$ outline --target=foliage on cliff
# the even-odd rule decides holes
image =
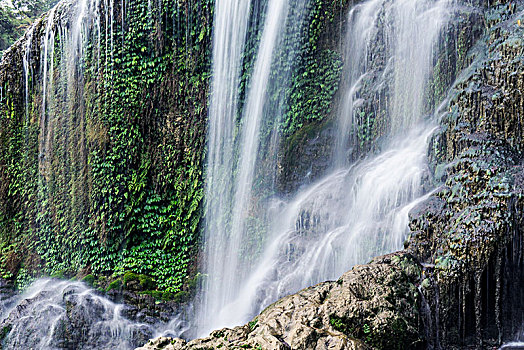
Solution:
[[[1,104],[0,110],[0,272],[2,277],[14,279],[21,288],[34,277],[44,274],[59,276],[82,276],[92,273],[96,276],[122,275],[127,271],[152,276],[159,290],[178,292],[196,266],[200,225],[203,217],[203,180],[213,12],[213,1],[170,0],[159,2],[131,0],[122,2],[64,1],[37,21],[21,40],[6,52],[0,67]],[[290,40],[273,61],[291,76],[284,91],[276,81],[270,88],[275,104],[280,100],[290,98],[278,129],[289,138],[304,125],[327,118],[338,84],[341,63],[334,44],[326,45],[325,33],[334,28],[347,7],[347,2],[315,0],[308,2],[301,35]],[[241,92],[248,88],[266,6],[266,0],[254,4],[243,66]],[[87,15],[77,31],[80,3],[87,7]],[[320,85],[317,78],[322,77],[326,82]],[[266,125],[266,131],[274,126]]]
[[[209,70],[212,11],[210,2],[167,1],[149,4],[141,1],[111,3],[111,8],[104,8],[104,3],[96,3],[98,13],[84,29],[87,40],[86,51],[79,55],[70,49],[76,8],[65,1],[35,24],[24,40],[6,52],[1,69],[2,99],[0,125],[0,183],[0,236],[2,251],[1,269],[4,278],[18,273],[19,284],[28,276],[42,273],[71,275],[91,271],[98,274],[122,273],[127,270],[152,275],[161,289],[176,290],[182,285],[194,260],[198,226],[202,213],[202,163],[204,155],[206,104]],[[24,55],[29,67],[23,68]]]
[[[4,0],[0,2],[0,54],[15,42],[31,24],[34,21],[45,11],[52,7],[56,2],[56,0],[16,0],[14,1]]]

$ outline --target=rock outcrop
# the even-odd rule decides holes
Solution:
[[[226,328],[212,332],[209,337],[186,342],[180,339],[159,338],[139,349],[228,349],[241,348],[264,349],[365,349],[372,347],[395,349],[417,348],[421,340],[419,332],[421,320],[419,313],[420,298],[416,287],[423,269],[412,257],[404,253],[396,253],[376,258],[367,265],[356,266],[336,281],[324,282],[284,298],[269,306],[258,316],[246,325],[232,329]]]
[[[487,35],[472,52],[477,58],[456,86],[446,114],[442,120],[440,130],[433,136],[430,157],[436,181],[444,181],[428,201],[412,212],[411,228],[413,232],[409,244],[409,250],[422,261],[431,266],[431,272],[422,284],[425,297],[429,302],[431,318],[427,321],[428,341],[435,346],[439,345],[445,348],[463,344],[474,344],[479,347],[499,344],[504,339],[511,339],[524,322],[523,296],[522,289],[524,282],[522,232],[524,202],[523,198],[524,184],[523,150],[524,80],[523,12],[522,4],[509,3],[492,8],[486,15]]]

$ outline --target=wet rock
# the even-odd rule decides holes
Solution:
[[[411,237],[408,243],[408,250],[427,266],[421,290],[428,309],[425,320],[428,344],[433,347],[452,348],[468,345],[477,348],[488,348],[502,344],[502,340],[511,338],[524,321],[524,306],[522,302],[524,279],[522,262],[523,190],[523,128],[524,100],[522,94],[524,75],[522,60],[524,56],[523,27],[519,25],[524,8],[522,3],[507,2],[493,7],[486,12],[487,36],[477,46],[477,50],[482,52],[462,75],[441,124],[441,128],[434,137],[429,157],[437,181],[442,181],[442,185],[431,198],[411,213]]]
[[[173,343],[169,343],[163,338],[156,339],[140,349],[199,349],[222,348],[226,349],[241,348],[266,349],[351,349],[384,348],[395,349],[416,348],[421,341],[418,307],[420,300],[417,287],[422,268],[411,256],[401,252],[376,258],[369,264],[356,266],[336,281],[324,282],[284,298],[267,307],[261,314],[244,326],[214,331],[209,337],[186,342],[175,338]]]
[[[0,324],[0,333],[3,337],[2,346],[7,349],[46,349],[50,348],[85,349],[132,348],[144,343],[153,333],[152,327],[145,324],[134,323],[121,316],[122,305],[118,305],[99,295],[94,290],[87,288],[83,283],[55,280],[40,280],[30,287],[26,293],[18,298],[17,302]]]

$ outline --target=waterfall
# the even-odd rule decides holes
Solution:
[[[300,25],[293,26],[289,33],[285,30],[290,10],[290,3],[286,0],[270,0],[267,5],[260,41],[242,108],[238,110],[240,74],[240,64],[244,54],[249,6],[246,2],[218,1],[215,16],[213,56],[213,74],[208,143],[206,223],[204,272],[209,276],[201,294],[203,300],[198,313],[198,333],[203,335],[219,326],[237,324],[245,317],[227,306],[236,299],[250,266],[250,256],[241,256],[242,248],[250,238],[247,234],[247,220],[253,205],[253,189],[261,142],[260,135],[263,120],[268,117],[266,112],[269,108],[278,115],[273,117],[273,136],[277,135],[276,128],[281,111],[268,104],[268,92],[276,77],[285,75],[289,68],[275,68],[275,52],[281,49],[283,40],[300,29]],[[300,23],[303,18],[304,2],[298,4],[293,21]],[[271,144],[277,144],[277,137],[273,137]],[[230,13],[234,14],[232,21]]]
[[[259,120],[267,82],[263,69],[269,69],[271,42],[267,42],[281,21],[279,12],[268,11],[267,17],[241,125],[238,147],[239,166],[227,169],[236,182],[220,191],[233,189],[230,227],[223,219],[227,212],[218,217],[216,211],[208,204],[207,219],[215,230],[206,232],[206,249],[213,248],[213,255],[206,254],[209,278],[208,286],[203,293],[207,313],[198,315],[200,319],[211,320],[198,330],[201,335],[214,328],[241,324],[278,298],[312,284],[337,277],[355,264],[362,263],[376,255],[400,249],[406,234],[409,210],[426,197],[421,181],[427,172],[426,159],[427,140],[435,127],[434,120],[425,120],[424,92],[431,73],[435,45],[439,34],[448,17],[448,1],[370,0],[353,8],[349,13],[346,41],[344,85],[342,89],[334,148],[332,172],[317,182],[302,189],[290,200],[274,198],[272,205],[267,208],[268,232],[262,253],[252,265],[242,265],[238,257],[246,231],[245,212],[250,206],[253,175],[258,149]],[[346,152],[356,140],[355,108],[362,104],[364,80],[370,76],[376,77],[372,89],[386,88],[389,92],[387,107],[388,126],[382,152],[358,162],[347,162]],[[220,187],[214,174],[215,160],[210,158],[208,169],[210,183]],[[210,135],[209,154],[216,156],[216,133]],[[372,61],[382,54],[386,66],[379,67]],[[222,192],[208,192],[210,202]],[[385,47],[375,47],[380,35]],[[269,9],[283,5],[271,0]],[[234,130],[234,124],[219,126]],[[212,129],[217,124],[210,114]],[[228,157],[235,152],[228,150]],[[225,31],[214,28],[217,33]]]
[[[56,349],[60,348],[91,349],[129,349],[144,344],[153,334],[153,329],[151,325],[133,322],[123,317],[125,310],[122,305],[116,304],[97,294],[94,290],[79,282],[62,281],[47,279],[41,279],[36,282],[14,301],[9,300],[9,305],[2,313],[2,329],[9,329],[9,335],[3,345],[8,349]]]
[[[347,163],[347,152],[350,147],[351,142],[355,142],[356,122],[356,109],[364,103],[361,97],[364,81],[378,75],[372,90],[376,92],[385,87],[393,94],[388,108],[389,118],[389,133],[393,135],[400,133],[418,123],[424,113],[424,94],[427,81],[432,68],[434,45],[442,27],[446,20],[446,7],[450,1],[395,1],[371,0],[356,6],[349,12],[346,39],[345,58],[346,62],[343,91],[338,117],[338,130],[336,134],[334,162],[335,167],[340,167]],[[378,72],[376,61],[385,60],[385,67]],[[382,39],[385,47],[373,46]]]
[[[366,75],[368,63],[367,59],[370,42],[373,38],[373,30],[378,26],[376,22],[378,18],[377,13],[384,1],[380,0],[374,0],[358,5],[351,9],[348,15],[349,23],[345,39],[346,45],[345,51],[346,63],[343,80],[346,85],[341,88],[344,92],[342,96],[338,121],[338,132],[336,136],[334,161],[336,166],[339,167],[345,164],[346,152],[349,146],[350,133],[354,124],[353,107],[356,102],[356,92],[359,87],[362,80]]]
[[[347,125],[346,129],[339,127],[336,142],[342,144],[341,140],[349,135],[354,120],[352,103],[360,103],[357,98],[362,80],[368,72],[367,53],[374,38],[373,32],[385,31],[387,49],[386,66],[380,75],[377,86],[394,83],[390,87],[392,95],[388,113],[391,130],[380,154],[343,167],[335,167],[332,173],[298,193],[291,201],[283,201],[276,206],[272,229],[273,233],[259,266],[246,283],[241,295],[252,316],[275,300],[289,293],[324,280],[337,278],[355,264],[366,262],[374,256],[401,249],[408,227],[408,211],[425,198],[422,182],[426,170],[426,157],[427,141],[435,126],[434,122],[423,120],[424,108],[423,93],[430,74],[436,39],[447,18],[447,1],[377,1],[371,0],[350,11],[348,34],[348,60],[350,79],[341,95],[346,97],[338,125]],[[413,40],[421,40],[421,46],[416,49],[408,49]],[[340,164],[341,154],[334,154],[334,164]],[[380,15],[383,28],[375,28]],[[371,52],[368,57],[374,57],[379,53]],[[406,74],[409,69],[414,69],[416,73]],[[364,52],[350,51],[356,48]],[[353,11],[362,12],[361,17]]]
[[[65,163],[69,168],[83,169],[87,162],[87,151],[85,145],[85,129],[86,123],[84,115],[85,99],[83,95],[84,79],[84,47],[92,29],[98,21],[98,2],[94,0],[79,0],[74,7],[68,8],[66,3],[61,2],[51,9],[47,15],[42,44],[40,62],[42,106],[40,111],[39,134],[39,165],[41,202],[44,207],[47,201],[46,192],[53,180],[51,164],[55,162]],[[30,101],[29,90],[38,88],[30,86],[31,62],[31,49],[34,27],[28,36],[24,61],[24,71],[26,98],[26,112],[29,118],[29,107]],[[84,175],[82,170],[71,174],[80,178]]]
[[[424,92],[431,73],[435,42],[448,17],[449,0],[368,0],[351,9],[347,19],[344,76],[334,133],[332,166],[321,179],[285,198],[260,199],[260,190],[255,189],[261,163],[268,162],[271,170],[277,166],[267,159],[275,156],[279,143],[279,125],[285,97],[271,98],[272,87],[289,76],[294,56],[290,54],[281,62],[280,52],[286,39],[291,40],[300,32],[308,1],[268,0],[260,19],[260,28],[249,34],[249,22],[257,15],[254,2],[243,0],[217,0],[215,6],[212,53],[213,57],[211,96],[209,110],[203,271],[207,276],[196,303],[187,308],[198,336],[216,328],[241,324],[280,297],[312,284],[337,277],[355,264],[364,262],[374,256],[401,248],[406,233],[409,210],[424,198],[423,178],[427,171],[426,154],[427,140],[435,127],[434,118],[425,118]],[[84,129],[83,66],[85,41],[92,29],[101,41],[100,18],[97,0],[79,0],[71,23],[61,23],[59,5],[47,14],[41,61],[42,107],[40,115],[39,158],[42,191],[40,201],[46,204],[46,186],[51,182],[50,167],[57,152],[63,152],[62,162],[71,162],[81,169],[87,162],[86,150],[80,147],[80,156],[65,147],[54,149],[55,143],[73,140],[81,145],[85,140]],[[71,296],[80,300],[79,306],[95,304],[102,329],[92,334],[105,334],[106,340],[124,348],[131,346],[127,339],[136,329],[145,327],[122,319],[119,306],[99,297],[79,284],[39,281],[22,299],[30,300],[38,319],[38,338],[25,339],[23,323],[13,329],[8,337],[13,346],[53,347],[67,311],[60,299]],[[386,100],[378,103],[388,117],[380,152],[357,161],[349,161],[351,148],[359,141],[358,129],[361,125],[357,113],[367,97],[380,90],[388,90]],[[113,61],[114,40],[113,25],[114,0],[105,0],[105,57]],[[29,85],[31,40],[28,40],[24,62],[26,104],[29,99]],[[246,51],[249,35],[258,36],[254,58],[248,57]],[[186,322],[176,319],[171,323],[172,329],[187,330]],[[253,239],[259,243],[258,251],[244,248]],[[72,111],[56,119],[54,111],[62,108]],[[265,236],[250,237],[250,231],[259,229]],[[252,227],[251,218],[259,220],[263,229]],[[97,344],[97,338],[90,338],[86,344]],[[55,58],[55,44],[61,47]],[[275,188],[263,188],[273,195]],[[57,131],[68,134],[59,139]],[[245,69],[252,58],[252,67]],[[379,56],[383,65],[375,62]]]
[[[236,0],[218,0],[215,6],[213,38],[213,73],[208,128],[208,141],[206,195],[206,208],[205,247],[206,257],[204,269],[212,278],[205,284],[203,305],[199,310],[199,320],[207,320],[210,314],[216,313],[217,304],[223,303],[228,292],[222,280],[213,276],[225,276],[225,269],[233,263],[229,260],[235,239],[229,239],[229,227],[225,217],[230,213],[233,195],[231,191],[233,179],[234,161],[233,157],[235,132],[235,124],[238,101],[237,89],[240,82],[242,56],[245,45],[250,6],[250,1]],[[217,299],[212,299],[212,295]]]

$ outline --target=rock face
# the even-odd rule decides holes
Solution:
[[[367,265],[356,266],[336,281],[324,282],[284,298],[271,305],[249,323],[241,327],[214,331],[209,337],[188,342],[178,339],[158,338],[140,349],[211,349],[222,348],[226,349],[241,348],[266,349],[366,349],[370,347],[397,349],[416,348],[420,343],[419,325],[421,321],[418,310],[420,301],[416,286],[422,270],[421,266],[410,256],[404,253],[397,253],[377,258]]]
[[[479,349],[492,348],[515,336],[524,323],[524,251],[523,247],[524,171],[523,143],[524,89],[524,4],[519,1],[494,4],[485,14],[486,34],[462,61],[472,64],[462,72],[445,106],[440,126],[430,142],[429,157],[434,183],[439,187],[430,197],[411,212],[411,236],[405,245],[406,251],[377,258],[369,264],[355,267],[335,282],[325,282],[284,298],[270,306],[246,326],[214,331],[209,337],[186,342],[180,339],[158,339],[139,349],[201,349],[224,348],[283,349],[364,349],[368,347],[383,349],[439,348],[448,349],[471,347]]]
[[[522,325],[524,320],[522,287],[524,283],[523,273],[522,218],[524,182],[523,151],[523,128],[524,100],[522,94],[524,86],[523,54],[523,6],[512,2],[491,9],[486,15],[488,30],[485,40],[481,41],[473,52],[478,57],[457,85],[446,114],[442,120],[440,130],[434,135],[430,155],[436,181],[444,182],[429,200],[412,213],[411,228],[413,232],[409,244],[409,250],[422,261],[434,266],[430,276],[422,283],[424,296],[429,302],[431,316],[427,323],[428,341],[435,346],[439,344],[445,348],[463,344],[474,344],[479,347],[497,344],[503,339],[511,339]]]

